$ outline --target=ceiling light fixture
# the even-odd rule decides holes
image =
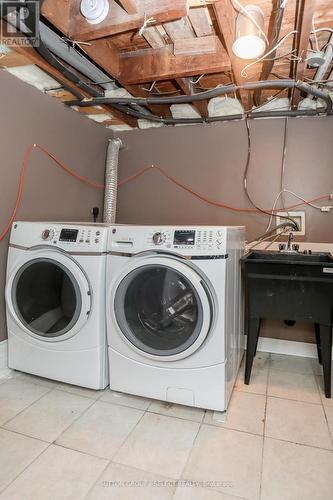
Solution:
[[[82,15],[85,17],[87,22],[91,24],[97,24],[103,21],[107,17],[109,10],[109,0],[81,0],[80,10]]]
[[[236,20],[235,39],[233,46],[233,51],[236,56],[242,59],[250,60],[251,59],[255,59],[263,55],[266,48],[265,35],[263,30],[264,26],[264,15],[262,11],[258,6],[253,5],[249,5],[242,8],[238,15]]]

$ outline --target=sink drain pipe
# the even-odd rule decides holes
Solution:
[[[116,220],[117,193],[118,177],[118,170],[119,152],[123,145],[121,139],[117,138],[115,139],[110,139],[108,144],[106,160],[105,179],[104,207],[103,214],[103,222],[109,224],[114,224]]]

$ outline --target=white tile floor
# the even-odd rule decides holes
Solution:
[[[96,392],[13,372],[9,373],[9,379],[0,379],[0,500],[203,500],[331,500],[333,496],[333,400],[324,399],[320,369],[315,360],[262,353],[258,353],[253,368],[251,386],[243,385],[243,367],[239,375],[228,411],[224,418],[211,412],[105,391]]]

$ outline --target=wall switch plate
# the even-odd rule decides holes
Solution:
[[[303,211],[292,211],[288,212],[276,212],[277,217],[276,218],[276,224],[278,225],[284,222],[287,222],[289,217],[289,219],[293,219],[297,223],[300,230],[298,231],[291,229],[294,233],[296,235],[300,236],[304,236],[305,234],[305,212]]]

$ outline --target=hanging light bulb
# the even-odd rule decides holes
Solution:
[[[262,56],[265,52],[266,46],[265,38],[263,29],[264,25],[264,15],[262,11],[258,6],[252,5],[248,5],[239,13],[236,20],[235,39],[233,46],[233,51],[236,56],[243,59],[255,59]]]
[[[106,18],[109,11],[109,0],[81,0],[80,10],[82,15],[86,18],[87,22],[91,24],[97,24],[101,22]]]

